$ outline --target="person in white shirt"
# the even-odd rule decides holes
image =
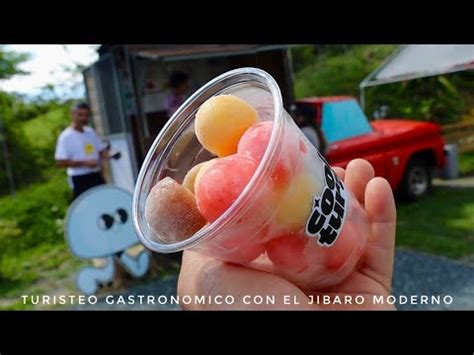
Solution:
[[[72,107],[71,112],[72,120],[71,125],[61,132],[57,141],[55,156],[57,166],[67,168],[67,172],[69,183],[73,190],[75,198],[88,189],[98,185],[105,184],[101,171],[101,160],[114,157],[110,155],[106,145],[102,142],[94,130],[90,127],[86,126],[89,120],[90,114],[90,108],[88,104],[83,102],[79,102]]]

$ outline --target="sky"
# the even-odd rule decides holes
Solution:
[[[20,93],[31,97],[41,93],[41,88],[48,84],[53,84],[58,95],[64,97],[79,98],[85,94],[85,89],[82,83],[82,75],[69,73],[64,67],[72,67],[76,63],[88,66],[98,59],[97,51],[98,45],[6,45],[4,48],[12,51],[24,53],[30,53],[30,60],[20,65],[20,69],[29,72],[29,74],[20,76],[16,76],[0,83],[0,87],[3,91]]]

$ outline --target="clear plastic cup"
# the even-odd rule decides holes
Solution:
[[[316,149],[306,138],[283,107],[280,89],[274,79],[267,72],[254,68],[242,68],[227,72],[209,82],[192,95],[177,111],[158,135],[148,153],[138,176],[133,202],[134,224],[140,240],[147,248],[160,253],[168,253],[191,249],[225,261],[240,264],[279,275],[294,283],[304,290],[316,290],[337,284],[347,277],[356,266],[365,248],[368,230],[365,212]],[[255,108],[261,121],[272,121],[272,132],[267,148],[253,176],[241,194],[227,210],[215,221],[206,225],[194,234],[177,243],[166,243],[160,236],[155,234],[145,218],[145,206],[148,193],[157,182],[168,176],[180,183],[191,167],[215,157],[201,146],[194,132],[195,115],[201,104],[213,96],[222,94],[231,94],[244,100]]]

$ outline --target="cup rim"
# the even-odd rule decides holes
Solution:
[[[236,220],[252,206],[251,198],[253,193],[257,193],[259,184],[272,165],[276,155],[276,145],[282,133],[284,123],[283,116],[283,105],[281,92],[274,78],[264,70],[251,67],[244,67],[226,72],[209,81],[189,97],[178,109],[168,121],[159,133],[150,148],[141,167],[134,190],[132,206],[134,227],[138,237],[144,246],[151,250],[162,253],[172,253],[187,249],[206,239],[216,236],[227,226],[232,222]],[[179,120],[184,111],[198,99],[211,89],[229,78],[251,74],[255,79],[246,80],[233,85],[240,85],[260,79],[272,95],[273,107],[273,126],[269,142],[256,170],[240,195],[232,204],[219,218],[203,227],[193,235],[179,242],[167,244],[158,242],[147,237],[139,218],[140,212],[140,197],[143,185],[148,174],[148,169],[160,143],[175,122]],[[150,233],[154,233],[147,224]]]

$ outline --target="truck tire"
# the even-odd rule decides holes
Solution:
[[[412,158],[407,165],[404,174],[402,182],[400,186],[399,193],[404,200],[414,201],[431,191],[432,185],[432,178],[431,167],[426,160],[417,158]]]

